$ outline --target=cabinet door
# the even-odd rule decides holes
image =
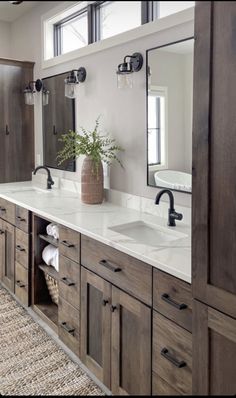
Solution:
[[[236,379],[235,375],[236,363],[236,320],[199,302],[194,299],[193,315],[194,313],[193,322],[193,395],[219,395],[223,396],[230,395],[236,395]]]
[[[3,256],[2,267],[2,280],[3,282],[6,286],[8,288],[13,292],[14,292],[14,272],[15,266],[14,262],[15,254],[15,227],[8,223],[4,222],[2,222],[2,229],[5,233],[1,235],[1,250],[2,248],[4,254],[1,256]]]
[[[236,188],[235,179],[236,159],[235,155],[236,141],[235,127],[236,123],[235,101],[236,83],[236,53],[234,44],[236,40],[235,22],[236,18],[236,2],[228,1],[197,2],[195,9],[195,30],[194,83],[193,124],[193,219],[192,239],[193,288],[194,297],[219,310],[236,318],[236,274],[235,269],[236,247],[235,243],[236,239],[235,217],[236,207]]]
[[[0,219],[0,280],[3,281],[3,277],[5,269],[5,231],[3,223],[5,222]]]
[[[111,285],[99,277],[82,267],[81,270],[81,359],[83,362],[95,375],[99,379],[110,389],[110,344],[111,322],[111,313],[110,309],[111,299]]]
[[[151,309],[137,300],[127,294],[112,286],[112,349],[111,353],[112,363],[112,393],[115,395],[151,395]]]

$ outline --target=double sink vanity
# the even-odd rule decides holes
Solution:
[[[59,337],[80,359],[91,372],[115,395],[129,394],[146,395],[192,395],[192,316],[190,228],[181,221],[174,227],[167,227],[167,219],[140,212],[105,202],[101,205],[88,206],[81,203],[78,194],[58,189],[45,190],[34,185],[30,182],[2,184],[0,188],[0,244],[1,248],[0,273],[1,283],[13,293],[24,306],[29,306],[57,333]],[[49,243],[59,249],[59,273],[52,267],[45,264],[42,258],[42,251]],[[53,302],[44,279],[47,274],[54,281],[58,296],[58,303]],[[59,224],[59,240],[54,239],[46,234],[47,225],[52,222]]]

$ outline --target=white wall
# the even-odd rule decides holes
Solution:
[[[7,22],[1,21],[0,22],[0,58],[10,58],[11,56],[11,47],[10,49],[11,43],[11,24]]]
[[[42,50],[41,35],[41,23],[40,16],[49,10],[52,5],[48,1],[46,5],[42,4],[25,16],[17,20],[12,26],[12,57],[19,59],[27,59],[35,62],[35,78],[42,78],[83,66],[87,69],[87,79],[81,88],[77,106],[77,124],[89,128],[93,127],[95,119],[101,113],[103,117],[103,123],[107,131],[125,148],[125,152],[120,156],[124,165],[124,170],[115,164],[111,169],[111,188],[137,195],[154,198],[158,189],[147,187],[146,174],[146,98],[145,75],[145,65],[139,73],[135,73],[135,84],[133,90],[118,90],[116,86],[116,73],[117,66],[122,60],[125,55],[138,51],[142,53],[145,61],[146,50],[163,44],[188,37],[193,35],[193,23],[186,23],[170,29],[121,45],[63,64],[43,70],[41,68],[41,54]],[[35,109],[35,124],[36,144],[35,153],[42,155],[42,119],[40,98],[38,100]],[[71,179],[80,180],[79,167],[77,173],[64,172],[53,170],[52,174]],[[190,204],[191,199],[189,195],[176,194],[177,202]],[[50,2],[54,5],[60,2]]]

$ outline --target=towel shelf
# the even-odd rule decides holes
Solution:
[[[51,244],[56,247],[59,247],[59,240],[56,239],[51,236],[47,235],[39,234],[38,237],[43,240]]]

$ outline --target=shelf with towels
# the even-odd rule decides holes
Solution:
[[[42,264],[38,265],[38,268],[42,270],[43,272],[47,274],[53,278],[57,281],[59,280],[59,274],[57,270],[56,272],[56,269],[51,266],[49,266],[45,264]]]
[[[49,235],[39,234],[38,237],[43,240],[56,247],[60,246],[59,245],[59,240],[54,238],[53,237]]]

